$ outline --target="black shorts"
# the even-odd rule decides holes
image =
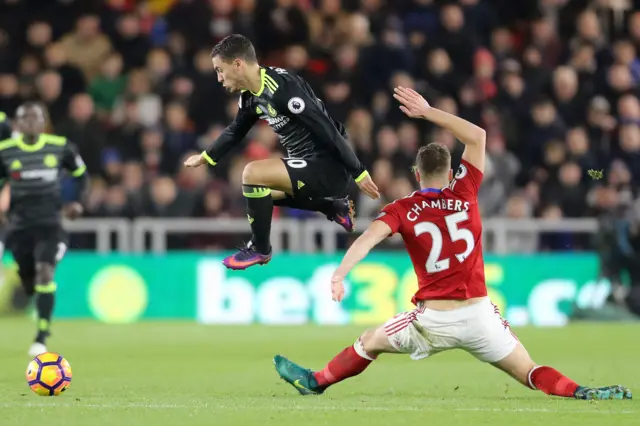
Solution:
[[[351,179],[350,175],[342,164],[330,157],[324,156],[317,156],[304,159],[284,158],[282,159],[288,171],[291,181],[294,193],[294,197],[303,196],[312,198],[325,197],[341,197],[346,196],[348,185]]]
[[[19,269],[20,276],[24,278],[33,278],[35,275],[35,267],[36,263],[48,263],[55,266],[63,257],[67,246],[67,240],[65,231],[59,226],[43,226],[9,231],[6,236],[5,241],[6,250],[10,250]]]

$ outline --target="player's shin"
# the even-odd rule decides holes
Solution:
[[[360,374],[376,359],[376,355],[369,354],[365,351],[361,337],[353,345],[346,348],[335,356],[327,365],[323,370],[314,373],[314,376],[319,386],[324,389],[334,384],[349,378]]]
[[[243,184],[243,191],[247,204],[247,213],[253,234],[252,241],[256,251],[262,254],[267,254],[271,252],[270,238],[270,234],[273,206],[273,201],[270,189],[263,186]]]
[[[574,395],[579,386],[578,384],[558,371],[548,366],[536,366],[529,371],[528,376],[528,383],[531,388],[540,390],[546,394],[551,395],[565,397],[574,397]]]
[[[56,284],[51,281],[49,283],[35,284],[35,302],[38,318],[38,330],[35,341],[38,343],[44,344],[49,334],[52,314],[54,308],[55,300]]]

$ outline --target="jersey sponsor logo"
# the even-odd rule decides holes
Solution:
[[[58,163],[58,161],[55,155],[51,154],[47,154],[44,158],[43,161],[44,165],[49,168],[53,168],[57,167]]]
[[[54,181],[58,178],[58,169],[39,169],[35,170],[17,171],[11,174],[14,180],[40,180],[49,182]]]
[[[279,116],[277,117],[268,117],[265,119],[273,130],[277,131],[289,123],[290,120],[289,117],[283,116]]]
[[[305,102],[299,97],[292,97],[288,102],[288,109],[294,114],[299,114],[303,112],[306,106]]]

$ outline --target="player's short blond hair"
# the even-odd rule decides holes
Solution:
[[[447,147],[442,144],[434,142],[420,148],[416,158],[416,166],[421,176],[428,177],[446,175],[451,168],[451,155]]]

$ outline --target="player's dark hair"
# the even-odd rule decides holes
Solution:
[[[257,58],[254,46],[248,38],[239,34],[233,34],[226,37],[216,44],[211,53],[211,58],[218,56],[227,63],[235,59],[242,59],[253,64],[257,62]]]
[[[422,176],[435,176],[447,173],[451,167],[451,156],[447,147],[439,143],[432,143],[421,147],[418,152],[416,160],[416,165],[419,171]]]

